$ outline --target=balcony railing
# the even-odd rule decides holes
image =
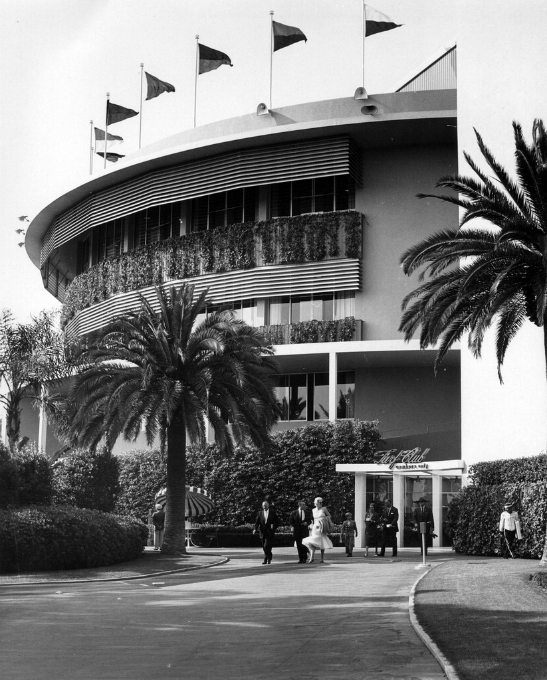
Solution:
[[[305,215],[232,225],[211,231],[197,232],[184,236],[157,242],[99,263],[75,278],[66,291],[61,319],[64,326],[80,311],[117,295],[164,283],[168,281],[192,278],[205,274],[235,271],[270,265],[310,262],[344,258],[355,259],[361,257],[362,239],[362,214],[353,210]]]
[[[267,342],[272,345],[312,343],[331,342],[345,342],[355,340],[361,340],[362,330],[362,321],[350,316],[342,319],[325,321],[315,320],[284,325],[274,325],[264,326],[259,328]]]

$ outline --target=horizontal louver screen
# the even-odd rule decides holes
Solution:
[[[191,280],[197,294],[208,288],[210,300],[214,303],[221,303],[239,300],[289,295],[314,294],[335,291],[356,291],[360,289],[360,262],[356,260],[333,260],[305,264],[272,266],[250,270],[242,270],[230,273],[204,275]],[[67,330],[79,335],[91,332],[104,325],[114,317],[139,307],[139,292],[155,305],[155,294],[152,286],[139,291],[118,295],[82,311],[68,324]],[[164,288],[180,285],[183,281],[170,281]]]
[[[357,184],[361,185],[361,175],[356,153],[348,136],[332,138],[246,150],[191,162],[169,168],[149,172],[141,176],[91,196],[58,217],[52,224],[45,235],[42,244],[41,265],[52,251],[90,228],[117,218],[129,215],[150,207],[198,197],[238,188],[273,184],[293,180],[336,175],[351,175]]]

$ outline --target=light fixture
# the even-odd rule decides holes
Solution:
[[[271,114],[266,104],[264,103],[260,103],[257,108],[256,115],[258,116],[267,115]]]
[[[361,100],[368,99],[368,95],[364,87],[358,87],[355,91],[354,95],[354,99],[357,100]]]

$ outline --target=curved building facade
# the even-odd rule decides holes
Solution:
[[[405,344],[398,330],[402,299],[417,284],[403,275],[398,262],[404,250],[440,227],[456,227],[458,210],[437,201],[416,200],[416,193],[430,191],[439,177],[457,172],[457,134],[456,89],[381,94],[365,100],[349,98],[305,104],[228,120],[180,133],[126,158],[124,166],[91,178],[49,204],[30,224],[25,241],[30,258],[40,270],[45,287],[63,303],[63,324],[72,331],[84,335],[137,305],[139,293],[153,301],[155,285],[172,286],[188,280],[199,290],[208,289],[211,306],[229,306],[249,324],[259,327],[274,346],[281,370],[277,388],[283,415],[277,427],[284,429],[319,421],[353,418],[379,421],[385,450],[376,468],[346,471],[357,475],[356,500],[358,507],[387,493],[401,509],[425,494],[432,500],[439,522],[451,493],[459,488],[462,471],[460,440],[460,350],[452,349],[437,376],[433,371],[434,350],[419,351],[417,340]]]

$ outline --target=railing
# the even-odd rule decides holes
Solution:
[[[344,342],[361,339],[362,321],[350,316],[339,320],[321,321],[315,320],[284,325],[274,325],[264,326],[259,328],[267,342],[272,345],[330,342]]]
[[[74,279],[66,292],[61,320],[64,327],[77,312],[117,295],[174,280],[186,279],[208,274],[250,269],[263,266],[318,261],[343,258],[356,259],[361,257],[363,215],[354,210],[306,215],[233,225],[212,231],[196,232],[179,238],[160,241],[99,263]]]

